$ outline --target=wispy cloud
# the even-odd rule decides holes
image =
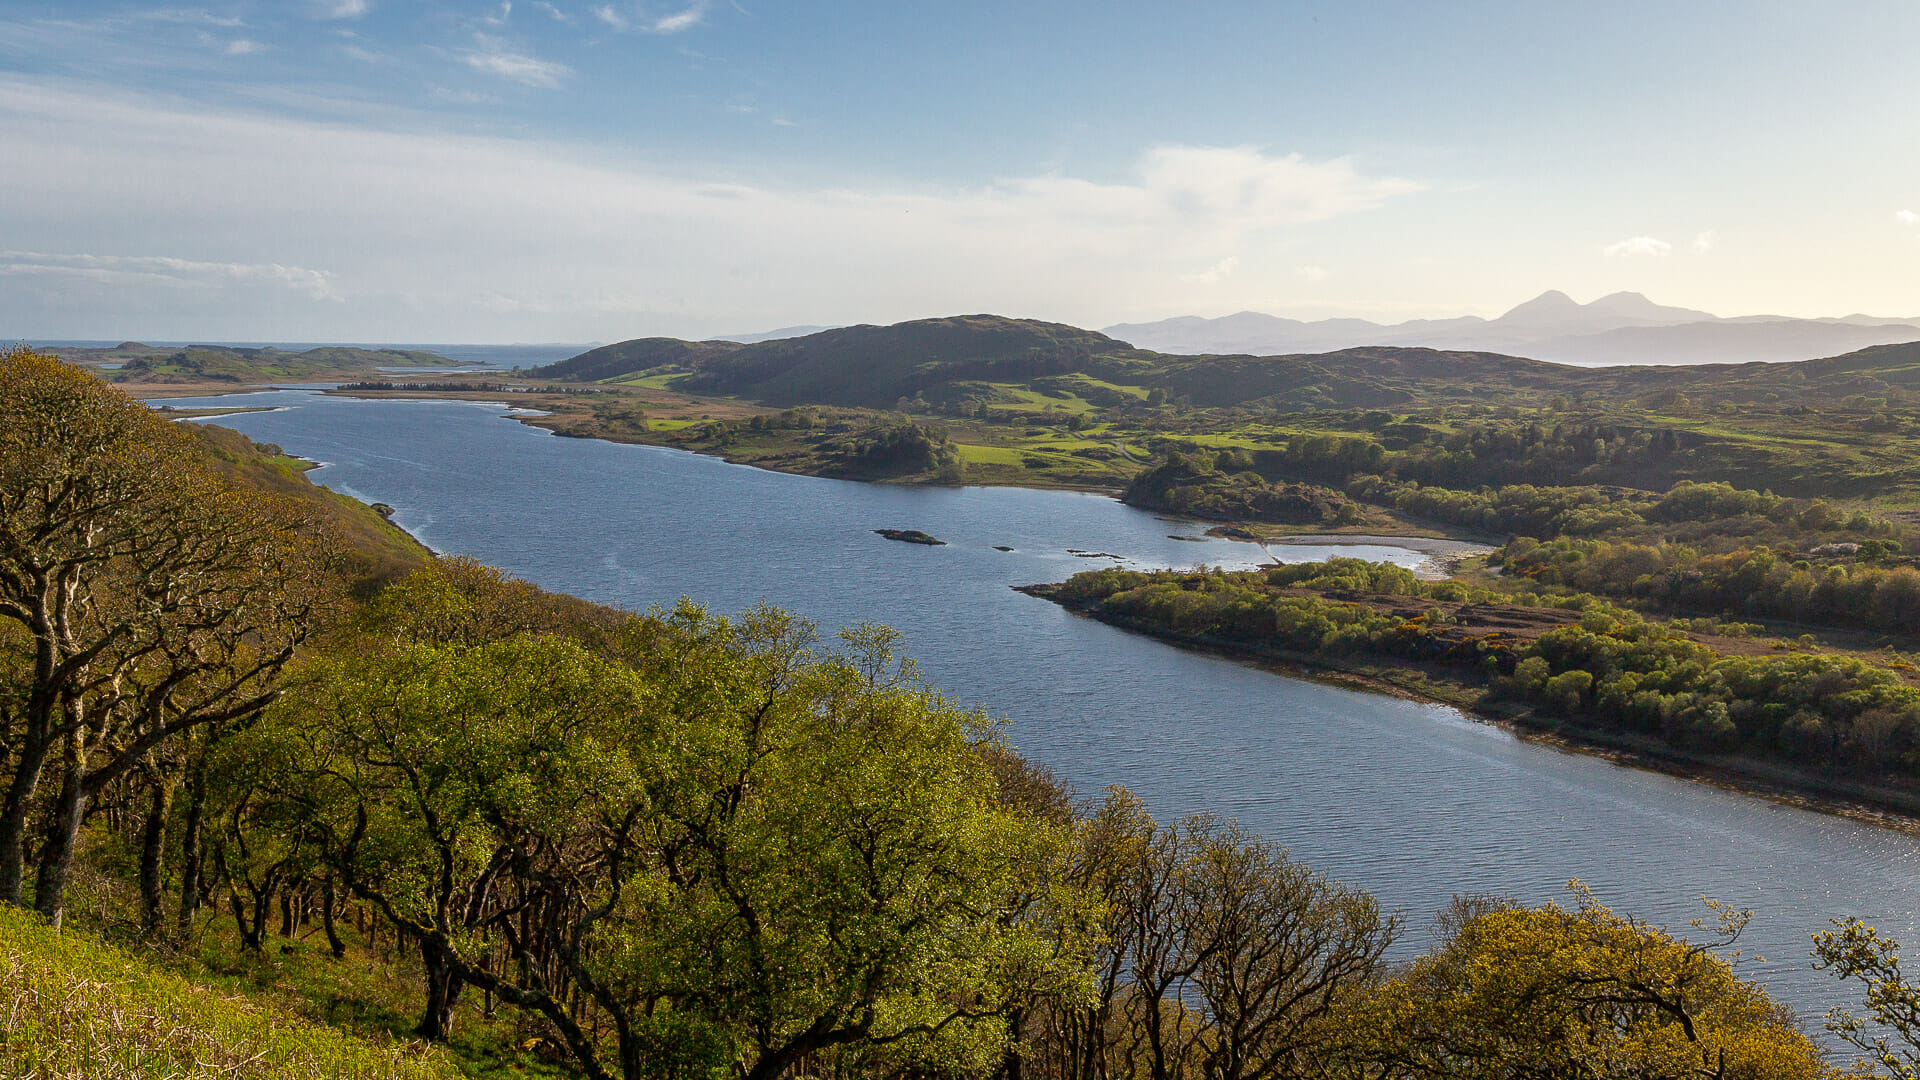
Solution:
[[[1325,268],[1315,265],[1303,265],[1295,268],[1294,272],[1295,276],[1305,281],[1316,282],[1325,281],[1330,274]]]
[[[81,58],[89,69],[166,68],[203,64],[207,48],[224,48],[230,39],[219,31],[232,31],[247,26],[240,18],[216,15],[200,8],[164,8],[150,11],[123,12],[89,17],[0,19],[0,54]]]
[[[215,15],[205,9],[195,8],[165,8],[152,11],[131,13],[128,17],[136,20],[232,28],[243,25],[242,20],[236,17]]]
[[[511,50],[501,39],[476,33],[476,49],[459,54],[461,60],[473,69],[533,87],[551,89],[560,88],[564,79],[572,75],[574,70],[564,64],[543,60]]]
[[[1895,212],[1895,217],[1904,225],[1912,227],[1920,224],[1920,215],[1910,210],[1903,209]]]
[[[1673,249],[1671,244],[1653,237],[1644,235],[1634,237],[1611,244],[1602,249],[1604,256],[1615,257],[1652,256],[1658,257],[1669,255]]]
[[[496,99],[488,95],[466,90],[456,90],[445,87],[433,87],[428,95],[433,102],[455,105],[495,104]]]
[[[602,4],[592,8],[593,14],[604,23],[619,33],[634,30],[657,34],[675,34],[692,28],[703,22],[711,5],[708,0],[699,1],[676,11],[661,13],[644,7],[623,9],[613,4]]]
[[[231,56],[244,56],[264,51],[265,46],[258,42],[248,39],[235,39],[227,44],[224,49],[225,54]]]
[[[1239,265],[1239,259],[1233,256],[1229,256],[1222,259],[1204,271],[1183,276],[1183,280],[1203,285],[1213,285],[1231,276]]]
[[[161,256],[136,256],[14,251],[0,251],[0,276],[50,276],[86,279],[101,282],[212,286],[241,281],[255,281],[282,285],[307,294],[315,300],[341,300],[327,272],[297,266],[200,261]]]
[[[1692,243],[1693,250],[1698,254],[1706,254],[1712,251],[1717,243],[1717,234],[1713,231],[1709,230],[1700,232],[1696,235]]]
[[[651,28],[654,33],[670,34],[689,29],[698,24],[704,19],[707,8],[706,3],[700,3],[673,14],[664,16],[654,21]]]
[[[534,0],[533,7],[546,14],[554,20],[570,26],[576,22],[575,17],[554,5],[543,0]]]
[[[904,318],[950,310],[1045,311],[1066,319],[1144,306],[1255,306],[1298,278],[1290,265],[1257,273],[1240,252],[1270,247],[1274,231],[1371,210],[1425,188],[1419,181],[1364,171],[1355,161],[1270,154],[1251,147],[1160,146],[1147,149],[1123,175],[1092,179],[1054,171],[965,188],[889,183],[837,186],[743,181],[723,168],[642,166],[600,149],[549,141],[378,130],[345,123],[171,106],[0,75],[0,112],[17,164],[0,190],[0,222],[16,223],[14,248],[57,252],[57,236],[115,234],[126,251],[185,252],[275,277],[237,278],[200,270],[202,280],[279,282],[287,302],[276,307],[263,292],[246,303],[160,281],[142,291],[124,276],[112,310],[143,313],[141,333],[205,334],[188,326],[227,326],[231,335],[325,333],[607,336],[638,331],[717,332],[745,317],[801,322],[804,315]],[[49,288],[0,288],[0,325],[99,325],[101,296]],[[183,274],[177,264],[116,264],[15,256],[13,273]],[[322,323],[305,298],[330,281],[352,281],[351,295]],[[299,267],[326,267],[333,277],[301,278]]]
[[[316,17],[326,19],[349,19],[364,16],[370,10],[371,4],[370,0],[310,0],[309,9]]]
[[[1174,145],[1151,148],[1141,160],[1135,183],[1101,183],[1056,175],[1011,181],[1002,197],[1013,205],[1044,206],[1073,220],[1094,222],[1132,232],[1143,228],[1170,229],[1198,238],[1225,234],[1238,235],[1371,209],[1394,197],[1422,190],[1425,185],[1407,179],[1363,177],[1348,158],[1312,162],[1297,153],[1274,158],[1253,147],[1199,147]]]

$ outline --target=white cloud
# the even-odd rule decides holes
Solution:
[[[963,188],[877,182],[832,186],[747,182],[725,171],[637,162],[610,147],[400,130],[177,106],[0,75],[0,119],[14,163],[0,192],[0,232],[17,250],[62,251],[78,236],[113,236],[118,250],[192,252],[209,266],[282,267],[284,277],[208,278],[292,286],[280,308],[253,293],[245,304],[212,290],[183,293],[123,275],[110,304],[52,289],[0,288],[0,325],[80,336],[227,336],[271,339],[611,340],[643,331],[706,334],[749,322],[883,321],[969,309],[1087,320],[1150,307],[1253,306],[1294,280],[1289,266],[1259,273],[1222,255],[1271,243],[1273,231],[1369,210],[1423,188],[1412,180],[1368,174],[1350,159],[1315,160],[1239,147],[1158,146],[1145,151],[1126,175],[1091,178],[1052,173]],[[297,303],[323,286],[345,297],[322,323]],[[156,274],[160,267],[41,261],[40,268]],[[301,267],[327,267],[323,278],[300,278]]]
[[[1316,265],[1297,266],[1294,271],[1295,276],[1304,280],[1314,282],[1324,281],[1329,276],[1329,272],[1324,268]]]
[[[548,15],[554,20],[571,26],[575,21],[574,17],[554,5],[543,0],[534,0],[533,6]]]
[[[676,33],[693,27],[703,21],[707,8],[707,3],[698,3],[679,12],[658,18],[652,24],[651,28],[654,33],[667,34]]]
[[[1139,165],[1137,183],[1103,183],[1054,175],[1010,181],[998,195],[1010,205],[1046,209],[1068,220],[1128,233],[1163,229],[1198,243],[1375,208],[1389,198],[1421,190],[1423,185],[1403,179],[1362,177],[1347,158],[1312,163],[1297,154],[1271,158],[1254,147],[1160,146],[1147,151]],[[1216,250],[1231,245],[1212,241],[1205,245]]]
[[[510,50],[501,40],[485,35],[476,35],[477,49],[460,54],[461,61],[476,70],[533,87],[552,89],[560,87],[563,80],[574,73],[567,65],[543,60]]]
[[[693,28],[703,21],[710,7],[710,0],[698,0],[680,10],[658,15],[644,8],[631,15],[610,3],[593,7],[592,12],[596,17],[618,32],[636,29],[655,34],[673,34]]]
[[[196,261],[164,256],[137,256],[0,251],[0,276],[19,277],[44,276],[78,278],[98,282],[213,287],[244,281],[272,283],[302,292],[316,300],[341,300],[326,272],[297,266]]]
[[[461,90],[457,91],[446,87],[434,87],[429,92],[429,98],[433,101],[444,104],[459,105],[493,104],[497,99],[485,94],[472,91]]]
[[[1896,212],[1895,216],[1901,223],[1910,227],[1920,223],[1920,215],[1910,210],[1904,209]]]
[[[171,8],[131,14],[129,18],[147,21],[235,28],[244,24],[239,18],[224,16],[216,16],[203,9],[186,9]]]
[[[1650,236],[1636,236],[1607,246],[1602,249],[1604,255],[1611,257],[1648,256],[1665,256],[1671,253],[1672,245],[1666,242]]]
[[[228,43],[224,49],[225,54],[231,56],[241,56],[253,54],[263,51],[265,47],[261,43],[247,39],[237,39]]]
[[[1239,264],[1238,257],[1227,256],[1203,272],[1183,276],[1183,280],[1205,285],[1213,285],[1231,276]]]
[[[1717,245],[1717,234],[1713,231],[1709,230],[1700,232],[1696,235],[1692,243],[1693,250],[1698,254],[1707,254]]]
[[[355,18],[365,15],[370,9],[370,0],[311,0],[310,8],[317,17],[331,19],[342,19]]]

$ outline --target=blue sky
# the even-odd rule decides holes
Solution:
[[[1251,309],[1308,317],[1493,314],[1549,287],[1586,299],[1621,288],[1720,313],[1920,315],[1920,87],[1911,71],[1920,7],[1906,2],[1835,4],[1268,3],[836,4],[301,0],[176,6],[13,0],[0,8],[0,127],[13,175],[0,189],[0,329],[6,336],[396,340],[607,340],[653,333],[697,335],[985,310],[1092,325]]]

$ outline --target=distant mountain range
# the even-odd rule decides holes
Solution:
[[[1878,318],[1862,315],[1817,319],[1759,316],[1722,318],[1703,311],[1660,305],[1638,293],[1619,292],[1582,305],[1560,291],[1549,291],[1491,320],[1474,316],[1384,324],[1354,318],[1301,321],[1251,311],[1213,319],[1190,316],[1105,327],[1103,333],[1143,349],[1183,355],[1227,354],[1280,355],[1326,352],[1358,347],[1391,346],[1496,352],[1576,366],[1780,362],[1832,356],[1872,346],[1920,341],[1920,318]]]

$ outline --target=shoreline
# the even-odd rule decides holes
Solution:
[[[1439,666],[1389,658],[1346,664],[1332,658],[1287,650],[1258,650],[1224,640],[1169,632],[1140,621],[1097,614],[1087,605],[1050,596],[1051,584],[1012,586],[1014,590],[1058,605],[1070,613],[1172,645],[1258,667],[1273,674],[1455,709],[1473,720],[1495,726],[1529,743],[1664,775],[1808,811],[1831,815],[1913,836],[1920,836],[1920,794],[1812,775],[1764,762],[1738,758],[1697,756],[1626,735],[1552,723],[1523,706],[1505,707],[1486,703],[1483,692]]]

